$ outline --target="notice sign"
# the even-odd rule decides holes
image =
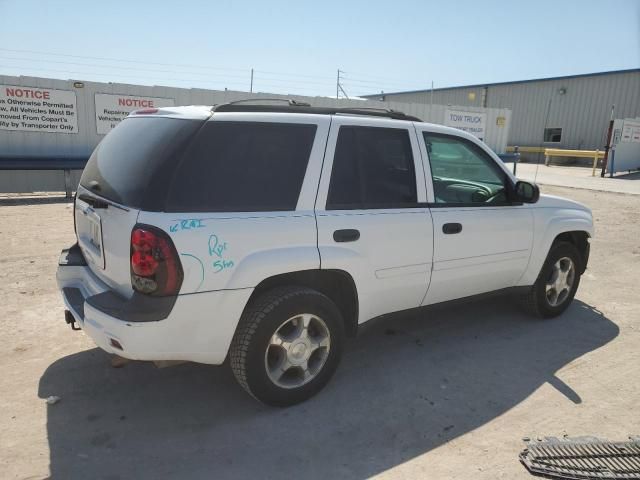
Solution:
[[[486,114],[484,113],[471,112],[445,109],[445,118],[444,125],[460,129],[469,133],[477,137],[482,140],[485,136]]]
[[[640,143],[640,121],[624,120],[623,122],[621,138],[621,142],[636,143]]]
[[[95,102],[96,128],[98,134],[106,134],[112,129],[132,111],[147,108],[156,108],[174,106],[175,103],[173,99],[164,98],[144,97],[95,93]]]
[[[9,130],[61,133],[73,134],[78,132],[76,100],[76,93],[71,91],[8,85],[0,85],[0,129]]]

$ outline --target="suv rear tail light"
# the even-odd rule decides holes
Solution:
[[[156,296],[169,296],[178,294],[183,278],[183,273],[177,252],[169,236],[163,231],[155,227],[144,225],[136,225],[132,231],[131,237],[130,262],[131,283],[134,290],[144,294]]]
[[[133,115],[154,114],[159,112],[157,108],[144,108],[146,109],[141,109],[131,112],[132,116]]]

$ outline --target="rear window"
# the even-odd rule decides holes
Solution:
[[[295,210],[316,132],[316,125],[254,122],[220,122],[210,121],[202,129],[190,146],[174,175],[169,194],[168,211],[246,212],[263,211],[288,211]]]
[[[149,210],[160,210],[163,202],[159,197],[166,198],[166,187],[162,195],[156,195],[159,189],[155,188],[147,195],[148,186],[154,183],[154,178],[173,163],[177,163],[177,157],[184,149],[187,142],[202,124],[202,120],[190,120],[166,118],[146,117],[146,118],[126,118],[102,140],[91,156],[81,177],[80,185],[106,198],[131,207]]]

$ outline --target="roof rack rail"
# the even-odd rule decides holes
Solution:
[[[405,115],[404,112],[398,111],[391,109],[379,107],[343,107],[339,109],[343,111],[355,110],[360,111],[364,111],[383,112],[389,114],[396,114]]]
[[[285,103],[290,106],[301,106],[310,107],[311,105],[305,102],[299,102],[293,99],[273,98],[252,98],[248,99],[242,99],[228,102],[224,104],[220,104],[219,106],[224,105],[233,105],[245,103],[260,102],[281,102]]]
[[[278,113],[299,113],[333,115],[352,115],[371,116],[389,118],[399,120],[422,122],[420,118],[398,111],[384,108],[366,107],[314,107],[294,100],[280,99],[272,99],[281,102],[286,102],[286,105],[255,105],[247,104],[250,100],[244,101],[242,100],[218,105],[213,108],[213,112],[255,112]],[[265,99],[251,99],[254,100],[267,100]]]

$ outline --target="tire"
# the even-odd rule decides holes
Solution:
[[[566,242],[558,242],[553,244],[536,281],[529,292],[523,297],[523,305],[528,312],[540,318],[550,318],[558,316],[564,312],[572,302],[580,282],[582,267],[582,258],[578,251],[573,244]],[[559,293],[562,288],[558,288],[554,295],[555,287],[548,292],[547,286],[554,283],[554,278],[558,279],[558,263],[561,270],[569,264],[568,259],[572,264],[573,273],[572,278],[567,278],[565,283],[571,283],[570,288]],[[566,276],[569,272],[563,272]]]
[[[316,394],[327,384],[337,368],[341,357],[344,340],[344,325],[342,316],[336,305],[324,294],[308,288],[291,286],[276,288],[266,292],[250,302],[243,313],[230,347],[230,366],[238,382],[251,396],[268,405],[283,407],[303,402]]]

